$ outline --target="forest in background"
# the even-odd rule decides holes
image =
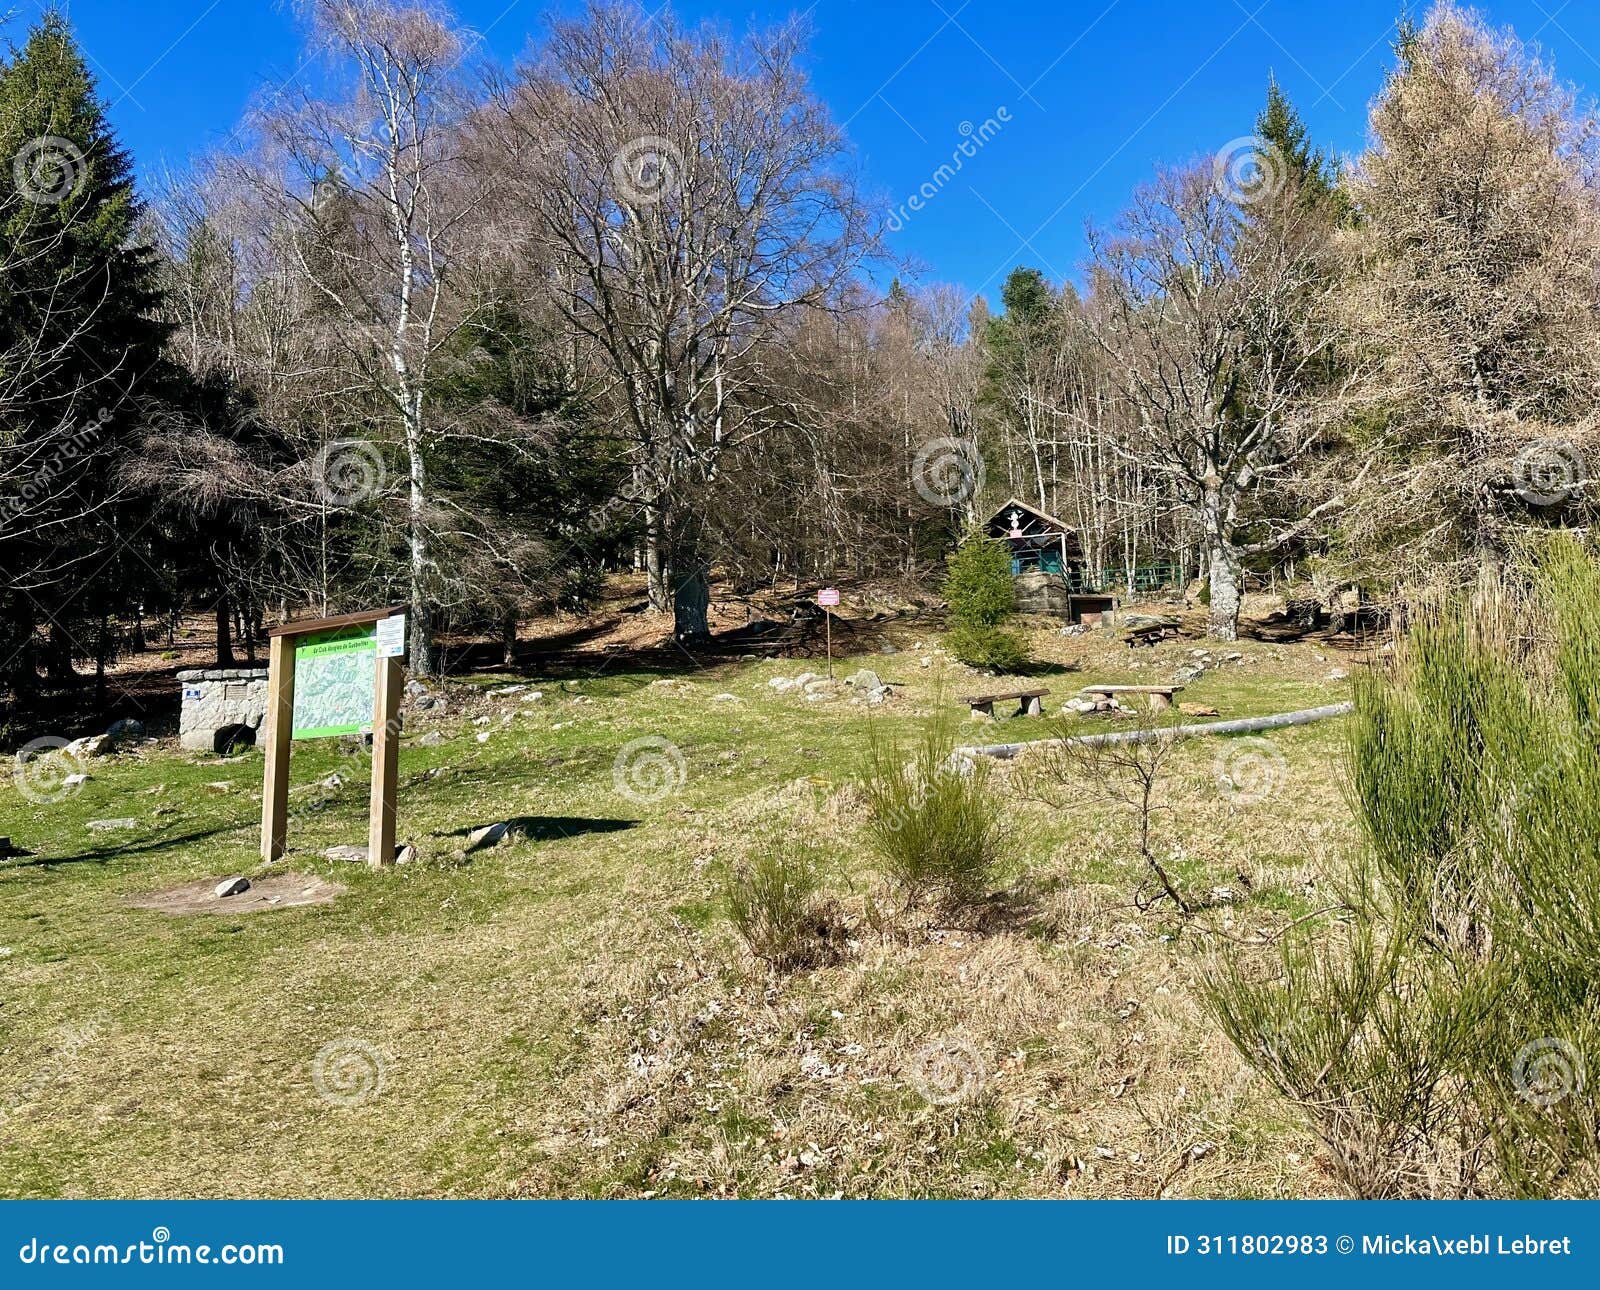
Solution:
[[[301,6],[318,92],[265,92],[226,146],[150,191],[138,191],[66,19],[46,16],[0,69],[0,266],[0,691],[17,708],[164,635],[185,614],[214,615],[220,661],[253,656],[268,621],[389,603],[408,606],[413,670],[432,671],[441,631],[513,640],[520,620],[589,603],[607,572],[636,571],[682,641],[704,637],[714,573],[736,589],[852,578],[928,579],[965,528],[1013,495],[1079,528],[1092,579],[1120,591],[1154,568],[1179,587],[1200,579],[1214,637],[1232,639],[1250,578],[1389,598],[1424,585],[1463,586],[1511,561],[1530,532],[1587,526],[1600,362],[1600,180],[1595,109],[1513,34],[1447,2],[1401,30],[1361,156],[1344,163],[1316,145],[1276,83],[1237,140],[1152,175],[1112,226],[1094,230],[1080,282],[1057,283],[1025,265],[1006,278],[999,310],[893,260],[885,239],[893,218],[856,170],[848,139],[806,82],[806,32],[797,24],[734,35],[599,2],[574,19],[554,19],[516,66],[489,66],[445,9],[373,0]]]

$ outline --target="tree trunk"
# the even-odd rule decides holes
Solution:
[[[676,562],[682,570],[674,588],[673,602],[675,635],[680,640],[702,640],[710,636],[708,614],[710,597],[709,571],[703,559],[695,555]]]
[[[232,667],[236,664],[232,646],[232,616],[230,600],[225,593],[217,603],[215,612],[216,632],[216,666],[221,667]]]
[[[663,555],[662,525],[660,508],[652,503],[645,506],[645,565],[648,598],[652,610],[665,613],[672,605],[672,594],[669,582],[669,570]]]
[[[1212,639],[1223,641],[1237,641],[1241,594],[1241,569],[1237,554],[1225,539],[1214,536],[1208,544],[1208,571],[1210,606],[1208,634]]]
[[[519,619],[515,609],[507,609],[502,616],[501,626],[502,664],[509,667],[514,665]]]
[[[409,603],[409,647],[411,671],[416,675],[431,676],[435,673],[430,611],[426,593],[428,547],[425,510],[426,470],[422,452],[420,409],[413,408],[406,418],[406,428],[409,474],[409,536],[410,564]]]
[[[71,685],[80,680],[73,666],[73,658],[71,641],[59,625],[52,621],[49,630],[45,667],[47,677],[52,684]]]

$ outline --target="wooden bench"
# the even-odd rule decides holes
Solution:
[[[1018,699],[1020,704],[1017,715],[1031,715],[1036,716],[1042,714],[1042,699],[1049,694],[1048,689],[1027,690],[966,697],[961,700],[968,704],[972,715],[993,716],[993,706],[996,702],[1011,699]]]
[[[1118,694],[1143,694],[1149,696],[1150,707],[1154,712],[1171,708],[1175,693],[1185,687],[1181,683],[1167,686],[1153,685],[1094,685],[1083,687],[1078,693],[1085,698],[1103,698],[1114,700]]]

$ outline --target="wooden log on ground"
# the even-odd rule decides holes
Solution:
[[[981,746],[965,746],[957,749],[958,754],[970,756],[982,755],[1010,760],[1029,748],[1052,743],[1089,746],[1133,742],[1148,742],[1157,738],[1186,738],[1198,736],[1249,733],[1302,725],[1347,714],[1353,711],[1353,703],[1345,702],[1316,708],[1255,718],[1078,736],[1062,740],[1043,740]]]

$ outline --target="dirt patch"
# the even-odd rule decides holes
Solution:
[[[305,905],[329,903],[346,890],[344,886],[313,875],[285,873],[252,880],[249,890],[233,896],[219,898],[214,893],[221,877],[205,879],[163,891],[129,896],[125,902],[134,907],[154,910],[171,915],[252,913]]]

